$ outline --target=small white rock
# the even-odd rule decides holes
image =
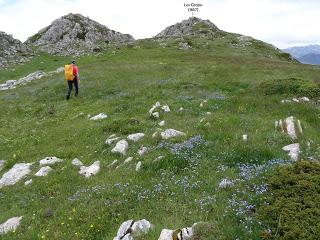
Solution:
[[[107,114],[103,113],[101,113],[97,115],[90,118],[90,120],[95,120],[93,121],[97,120],[101,120],[104,119],[108,117]]]
[[[158,136],[159,132],[157,131],[152,134],[152,138],[156,138]]]
[[[42,165],[52,165],[59,162],[63,162],[63,160],[56,157],[46,157],[46,158],[39,161],[39,164]]]
[[[159,127],[160,125],[161,127],[165,125],[165,121],[162,121],[158,123]]]
[[[116,137],[116,135],[115,134],[111,134],[113,135],[109,136],[105,142],[107,145],[110,145],[114,142],[120,139],[120,137]]]
[[[136,166],[135,170],[138,172],[141,170],[142,166],[142,162],[140,161],[139,161]]]
[[[142,139],[145,135],[144,133],[134,133],[136,134],[132,134],[128,135],[127,139],[132,141],[136,142]]]
[[[165,112],[170,112],[171,111],[168,105],[165,105],[160,108]]]
[[[124,164],[126,164],[132,161],[133,159],[133,157],[127,157],[129,158],[125,159]]]
[[[299,100],[297,98],[293,98],[292,101],[299,103]]]
[[[296,144],[291,144],[286,146],[282,148],[284,151],[288,152],[288,154],[293,161],[297,161],[299,157],[300,150],[300,146],[299,143],[294,143]]]
[[[157,162],[164,158],[164,156],[158,156],[157,158],[153,160],[153,162]]]
[[[79,174],[83,175],[87,178],[93,175],[96,175],[100,170],[100,161],[95,161],[93,164],[87,167],[85,166],[81,166],[80,169]]]
[[[288,135],[289,135],[292,140],[296,140],[297,139],[297,135],[296,134],[294,120],[293,116],[291,116],[285,119],[285,123]]]
[[[137,237],[148,233],[153,227],[153,225],[148,221],[144,219],[134,222],[133,220],[129,220],[122,223],[117,232],[117,236],[112,240],[133,240],[133,236]]]
[[[153,115],[152,116],[155,118],[159,118],[160,117],[159,112],[155,112],[151,114]]]
[[[34,180],[30,179],[24,182],[26,183],[23,184],[27,185],[30,185],[33,181]]]
[[[307,97],[302,97],[298,99],[305,102],[309,102],[311,100]]]
[[[14,217],[9,219],[5,222],[1,224],[0,225],[0,234],[5,234],[11,231],[15,231],[20,224],[20,222],[22,218],[22,216],[18,217]]]
[[[206,112],[206,115],[211,115],[213,113],[210,112]]]
[[[185,108],[181,107],[180,106],[179,111],[183,111],[184,109]]]
[[[126,155],[128,148],[128,142],[125,140],[121,140],[119,141],[118,141],[116,145],[111,151],[113,153],[119,153],[125,155]]]
[[[42,167],[35,175],[36,176],[40,176],[38,177],[42,176],[46,176],[50,173],[49,172],[53,170],[50,166],[44,166],[46,167]]]
[[[138,153],[141,157],[142,156],[146,153],[147,153],[148,149],[147,147],[141,146],[138,151]]]
[[[72,160],[72,165],[77,166],[83,166],[84,164],[77,158],[76,158]]]
[[[117,159],[115,160],[111,163],[107,166],[109,167],[112,167],[119,161]]]
[[[246,142],[248,141],[248,136],[249,135],[245,134],[243,136],[243,141]]]
[[[162,139],[166,139],[164,140],[169,139],[175,137],[182,136],[186,134],[182,132],[174,129],[168,129],[166,130],[162,132],[161,131],[161,135]]]

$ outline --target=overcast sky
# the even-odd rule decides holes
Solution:
[[[114,30],[124,33],[129,33],[136,39],[152,37],[168,26],[181,21],[191,16],[183,3],[200,3],[204,5],[195,16],[205,19],[209,19],[222,30],[248,35],[273,44],[280,48],[299,45],[320,44],[320,0],[200,0],[196,1],[182,0],[0,0],[0,30],[12,35],[23,42],[29,37],[48,25],[54,20],[69,13],[79,13],[101,23]]]

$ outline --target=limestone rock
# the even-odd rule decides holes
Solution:
[[[156,103],[156,104],[152,106],[152,107],[149,111],[150,117],[157,118],[161,117],[160,116],[160,113],[163,112],[170,112],[170,109],[168,105],[164,105],[162,106],[159,101],[157,102]]]
[[[165,121],[161,121],[161,123],[160,121],[158,125],[162,127],[163,126],[165,125]]]
[[[170,26],[165,29],[155,36],[155,38],[165,38],[180,37],[193,35],[198,36],[213,36],[220,32],[220,30],[213,23],[208,20],[203,20],[199,18],[194,17],[190,17],[189,19],[183,21]]]
[[[26,181],[25,182],[24,184],[26,185],[26,186],[31,184],[33,181],[34,180],[30,179]]]
[[[110,145],[114,142],[120,139],[120,137],[118,137],[114,134],[113,134],[109,136],[105,142],[107,145]]]
[[[185,135],[186,134],[182,132],[174,129],[168,129],[166,130],[162,132],[161,131],[161,135],[162,139],[169,139],[171,138]]]
[[[87,178],[88,178],[93,175],[96,175],[100,170],[100,161],[95,161],[93,164],[87,167],[85,166],[81,166],[80,169],[79,174],[83,175]]]
[[[22,218],[22,216],[18,217],[14,217],[9,219],[5,222],[1,224],[0,225],[0,235],[3,234],[5,234],[11,231],[15,231],[20,224],[20,222]]]
[[[125,140],[121,140],[119,141],[118,141],[116,145],[111,151],[113,153],[119,153],[123,155],[126,155],[128,148],[128,142]]]
[[[0,189],[5,186],[13,185],[16,184],[16,183],[27,175],[30,174],[31,170],[30,168],[32,165],[32,163],[17,163],[7,172],[4,174],[0,180]]]
[[[42,167],[35,175],[36,176],[46,176],[50,173],[49,172],[53,170],[50,166],[44,166],[46,167]]]
[[[42,165],[52,165],[56,163],[63,162],[63,160],[56,157],[47,157],[39,161],[39,164]]]
[[[170,112],[171,111],[168,105],[165,105],[160,108],[165,112]]]
[[[101,113],[97,115],[90,118],[90,120],[97,121],[95,120],[100,120],[104,119],[108,117],[107,114],[103,113]]]
[[[117,235],[113,240],[133,240],[135,236],[136,237],[141,236],[148,233],[153,227],[153,225],[148,221],[144,219],[143,219],[136,222],[132,220],[130,220],[123,222],[118,230]]]
[[[83,166],[84,164],[77,158],[76,158],[72,160],[72,165],[77,166]]]
[[[159,161],[165,157],[163,156],[159,156],[153,160],[154,163]]]
[[[128,135],[127,139],[132,141],[136,142],[142,139],[145,135],[144,133],[134,133],[136,134],[132,134]]]
[[[284,151],[288,152],[288,154],[293,161],[297,161],[299,157],[300,150],[300,146],[299,143],[294,143],[296,144],[291,144],[286,146],[282,148]]]
[[[111,163],[107,166],[109,167],[113,167],[116,166],[116,165],[118,161],[117,159],[115,160]]]
[[[298,138],[296,128],[297,127],[300,134],[302,134],[303,133],[301,124],[300,120],[296,119],[292,116],[290,116],[284,120],[280,119],[279,121],[275,121],[275,128],[279,130],[281,130],[281,132],[283,132],[287,133],[292,140],[296,140]]]
[[[137,171],[135,172],[139,172],[141,170],[142,166],[142,162],[140,161],[139,161],[136,166],[135,170]]]
[[[12,36],[0,31],[0,69],[5,68],[13,64],[17,64],[29,61],[32,57],[33,56],[33,52],[31,48],[26,44],[25,44],[18,40],[13,38]]]
[[[194,234],[193,231],[193,227],[188,227],[184,228],[175,230],[163,229],[161,232],[160,236],[158,240],[178,240],[180,239],[187,240],[192,238]]]
[[[48,26],[41,30],[36,34],[30,37],[25,43],[41,48],[39,49],[54,55],[61,55],[65,56],[70,55],[78,56],[90,53],[95,53],[103,51],[109,43],[115,43],[117,44],[134,42],[134,38],[130,35],[116,32],[99,23],[79,14],[71,14],[71,13],[53,21],[50,26]]]
[[[132,161],[133,159],[133,157],[127,157],[129,158],[125,159],[124,164],[126,164]]]
[[[141,146],[138,151],[138,153],[141,157],[142,156],[146,153],[147,153],[148,149],[147,147]]]

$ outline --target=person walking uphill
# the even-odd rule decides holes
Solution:
[[[68,85],[68,92],[66,98],[68,100],[69,100],[71,92],[73,87],[72,85],[74,84],[75,88],[75,96],[78,96],[78,90],[79,86],[78,83],[80,80],[79,75],[79,71],[77,65],[76,67],[76,62],[73,60],[70,65],[65,65],[65,75]]]

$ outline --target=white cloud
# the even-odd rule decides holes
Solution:
[[[195,1],[181,0],[111,0],[22,0],[0,0],[0,30],[6,32],[23,41],[48,25],[54,20],[69,13],[79,13],[101,23],[114,30],[131,34],[136,38],[152,37],[168,26],[191,16],[184,7],[184,3],[198,2],[204,5],[196,16],[210,20],[223,30],[249,35],[274,44],[279,47],[283,47],[313,43],[320,43],[320,33],[318,29],[320,22],[319,14],[320,10],[320,2],[313,0],[202,0]]]

